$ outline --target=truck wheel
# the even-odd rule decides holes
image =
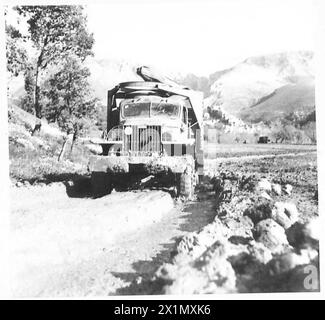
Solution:
[[[110,175],[106,173],[102,172],[92,172],[91,177],[91,182],[92,194],[94,198],[97,198],[106,195],[110,193],[112,189],[112,184],[111,182]]]
[[[190,199],[193,198],[194,194],[195,185],[196,185],[194,168],[191,166],[187,166],[185,172],[180,175],[179,182],[179,195],[185,197],[186,199]]]

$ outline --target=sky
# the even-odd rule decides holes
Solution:
[[[315,50],[316,11],[313,1],[307,0],[179,0],[128,0],[111,0],[104,3],[99,2],[87,5],[85,11],[88,16],[88,22],[89,30],[94,33],[95,41],[94,52],[97,59],[120,59],[153,66],[163,71],[170,72],[194,73],[198,75],[208,75],[216,71],[230,67],[251,56],[267,54],[284,51],[307,50]]]

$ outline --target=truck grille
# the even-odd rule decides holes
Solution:
[[[153,153],[157,153],[160,154],[162,149],[161,140],[161,126],[124,126],[124,152],[133,155],[149,155]],[[131,128],[132,131],[130,135],[125,134],[125,128],[127,127]]]

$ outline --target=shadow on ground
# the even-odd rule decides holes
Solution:
[[[91,187],[91,180],[89,176],[85,176],[77,175],[71,179],[63,182],[66,188],[66,192],[69,197],[74,198],[79,198],[90,197],[92,196]]]
[[[135,190],[162,190],[169,193],[174,199],[176,196],[176,190],[172,186],[172,182],[167,179],[160,181],[159,178],[160,177],[150,180],[149,183],[142,184],[138,182],[145,176],[125,175],[121,174],[113,178],[113,188],[118,192],[123,192]],[[72,198],[76,198],[93,197],[92,191],[91,180],[91,176],[81,175],[72,175],[65,178],[57,181],[63,181],[66,188],[66,192],[68,196]],[[95,197],[102,197],[108,195],[108,190],[107,192]]]
[[[162,294],[162,288],[163,284],[158,282],[153,283],[151,279],[154,274],[159,266],[171,259],[171,255],[174,249],[175,245],[175,238],[172,238],[170,243],[166,243],[162,245],[163,249],[154,257],[150,260],[140,260],[133,263],[132,268],[136,271],[132,272],[123,273],[119,272],[112,272],[112,275],[126,282],[130,282],[130,285],[119,289],[111,295],[155,295]]]

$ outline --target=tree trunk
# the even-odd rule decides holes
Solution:
[[[41,128],[41,122],[37,119],[41,119],[42,115],[41,114],[41,107],[39,101],[39,95],[40,89],[38,85],[39,66],[37,66],[36,70],[35,79],[34,98],[34,106],[36,118],[37,118],[35,126],[32,132],[32,137],[36,132],[40,132]]]
[[[33,137],[36,132],[40,132],[41,128],[41,121],[39,121],[35,120],[37,121],[33,130],[32,131],[31,135],[32,135]]]
[[[39,66],[37,65],[36,69],[35,80],[34,97],[34,103],[35,113],[36,117],[40,119],[41,117],[41,107],[39,101],[39,95],[40,89],[38,83],[39,70]]]
[[[77,135],[78,134],[74,133],[72,139],[70,151],[70,154],[72,154],[73,149],[75,142],[77,139]]]
[[[58,161],[61,161],[65,153],[66,148],[68,140],[68,136],[67,135],[64,139],[62,147],[60,153],[58,157]]]

